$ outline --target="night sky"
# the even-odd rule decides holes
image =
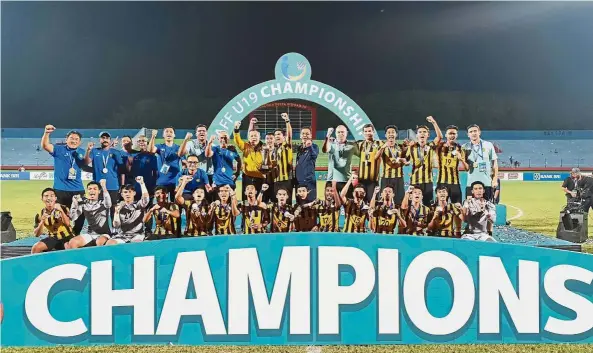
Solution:
[[[48,121],[65,124],[105,119],[121,108],[143,99],[176,95],[229,99],[244,89],[273,77],[274,64],[283,53],[295,51],[305,55],[312,65],[313,79],[332,85],[351,96],[401,90],[463,91],[529,95],[581,114],[586,122],[593,118],[593,3],[507,2],[443,3],[342,3],[284,2],[280,3],[128,2],[11,2],[2,2],[1,48],[2,52],[2,127],[41,127]]]

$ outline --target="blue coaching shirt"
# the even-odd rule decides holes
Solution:
[[[148,152],[137,152],[132,154],[133,159],[130,173],[133,177],[142,176],[150,196],[154,193],[158,176],[158,165],[157,156]],[[136,192],[137,194],[141,194],[141,186],[132,179],[131,184],[135,186]]]
[[[53,188],[62,191],[83,191],[84,189],[81,176],[81,168],[84,164],[84,159],[85,151],[80,148],[73,149],[65,145],[54,144],[53,153],[49,153],[54,159],[54,179]],[[69,172],[70,168],[74,168],[76,177],[73,179],[69,179]]]
[[[296,164],[296,178],[299,183],[314,184],[316,183],[315,174],[315,165],[319,152],[319,147],[315,144],[313,144],[309,147],[304,147],[304,145],[299,146],[297,153]]]
[[[212,149],[213,154],[212,157],[212,162],[214,169],[213,179],[213,183],[219,186],[224,185],[230,185],[231,187],[235,187],[235,182],[233,179],[233,161],[238,158],[238,154],[236,151],[232,151],[227,148],[222,148],[219,146],[213,146]]]
[[[168,146],[164,143],[155,146],[156,148],[156,153],[159,157],[158,161],[159,175],[157,181],[157,185],[162,186],[176,185],[177,180],[176,178],[180,171],[180,161],[181,159],[178,155],[178,153],[180,146],[176,144]],[[166,169],[166,173],[162,173],[165,171]]]
[[[204,187],[209,182],[207,174],[205,170],[198,168],[193,176],[191,181],[185,185],[183,192],[185,194],[190,194],[194,192],[197,188]],[[187,169],[180,172],[176,177],[177,183],[176,181],[176,186],[179,185],[179,179],[185,175],[190,175]]]
[[[106,150],[100,148],[94,148],[91,153],[91,157],[93,168],[93,181],[98,182],[102,179],[106,180],[107,191],[118,191],[120,187],[120,181],[119,177],[120,171],[120,167],[122,164],[122,156],[119,150],[110,148]]]

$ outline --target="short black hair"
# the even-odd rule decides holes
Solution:
[[[167,127],[163,128],[163,131],[167,129],[172,129],[175,133],[175,128],[172,126],[165,126]]]
[[[67,133],[66,137],[68,137],[73,134],[78,135],[80,139],[82,139],[82,135],[79,131],[75,130],[71,130]]]
[[[357,184],[354,188],[353,190],[355,190],[359,188],[362,188],[366,193],[366,191],[365,187],[361,184]]]
[[[306,129],[310,130],[311,132],[313,131],[311,126],[305,126],[301,128],[301,132],[302,131]]]
[[[479,181],[475,181],[475,183],[474,181],[471,185],[472,190],[475,185],[480,185],[484,188],[485,188],[485,184],[483,182]]]
[[[453,129],[457,131],[459,130],[457,126],[455,125],[450,125],[446,127],[446,131],[450,129]]]
[[[283,129],[277,128],[279,129],[275,129],[274,132],[275,134],[275,132],[279,132],[283,134],[284,136],[285,132]]]
[[[199,161],[199,157],[195,154],[191,153],[193,154],[189,154],[186,158],[186,160],[191,157],[194,157],[198,159]]]
[[[373,129],[374,131],[374,127],[371,123],[367,123],[369,124],[365,124],[363,127],[363,131],[365,128],[369,128],[369,127]]]
[[[55,189],[51,188],[52,187],[48,187],[44,189],[43,189],[41,193],[41,197],[43,197],[44,193],[45,193],[49,191],[53,192],[55,196],[56,192]]]
[[[202,127],[207,128],[206,125],[202,124],[198,124],[197,126],[196,124],[196,131],[197,129]]]
[[[393,190],[395,189],[393,185],[389,184],[388,184],[384,186],[383,189],[387,188],[391,188]]]
[[[129,135],[126,135],[122,136],[122,139],[126,137],[130,139],[130,140],[134,139]]]
[[[222,188],[224,188],[230,185],[228,184],[221,184],[223,185],[219,185],[216,187],[220,190]]]
[[[284,191],[288,193],[288,190],[284,187],[279,187],[276,191],[277,194],[279,191]]]
[[[161,186],[156,186],[154,190],[154,193],[156,193],[156,191],[160,191],[159,190],[163,192],[163,193],[167,193],[167,188],[165,186],[159,185]]]
[[[442,190],[446,190],[448,193],[448,188],[444,185],[439,185],[438,187],[437,185],[436,191]]]
[[[471,130],[470,129],[475,127],[479,129],[477,130],[481,130],[479,126],[480,125],[474,124],[470,124],[472,125],[467,126],[467,130]]]
[[[309,190],[309,189],[307,185],[303,184],[298,184],[297,186],[297,190],[300,188],[305,188],[308,192]]]
[[[135,189],[133,185],[131,184],[127,184],[123,185],[120,189],[120,193],[122,193],[124,190],[135,191]]]
[[[425,125],[417,125],[416,128],[416,132],[418,132],[418,130],[422,128],[428,130],[426,131],[430,131],[429,127]]]
[[[397,134],[398,130],[398,129],[396,125],[390,124],[391,125],[387,125],[385,128],[385,132],[386,132],[388,131],[386,130],[393,129],[396,131]]]
[[[90,181],[87,185],[87,190],[90,186],[95,185],[100,189],[101,189],[101,188],[100,184],[94,181]]]
[[[266,136],[274,136],[274,131],[268,131],[266,134]]]

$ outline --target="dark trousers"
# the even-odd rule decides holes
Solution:
[[[369,203],[374,193],[374,189],[379,185],[377,181],[371,180],[360,180],[359,178],[358,185],[362,185],[364,188],[366,193],[365,198],[365,202]]]
[[[241,195],[242,199],[244,199],[246,186],[250,185],[254,185],[257,193],[258,192],[259,193],[263,184],[265,180],[264,178],[254,178],[249,176],[245,174],[243,174]]]
[[[402,177],[398,177],[394,178],[382,178],[380,184],[382,190],[387,186],[391,186],[393,188],[394,196],[394,204],[401,205],[405,193],[404,186],[404,182]]]
[[[273,198],[274,202],[277,202],[276,195],[278,190],[280,189],[284,189],[287,191],[288,197],[288,203],[292,204],[293,194],[293,189],[292,180],[290,179],[291,180],[282,181],[278,181],[274,182],[273,189]]]
[[[426,183],[414,184],[414,186],[422,190],[423,198],[423,204],[426,206],[431,206],[432,203],[434,198],[434,191],[433,184],[431,181],[430,183]]]
[[[348,183],[344,182],[336,182],[336,190],[339,196],[341,193],[341,192],[346,185]],[[353,198],[353,188],[354,187],[350,186],[346,194],[346,197],[350,199]],[[325,187],[332,186],[333,184],[333,182],[331,181],[327,181],[325,185]]]
[[[217,198],[217,196],[213,189],[211,193],[206,192],[205,199],[210,203],[214,202]],[[212,185],[213,185],[213,175],[208,175],[209,184]]]
[[[461,189],[459,184],[455,184],[437,183],[437,188],[441,186],[445,186],[447,189],[448,194],[451,201],[451,203],[462,203],[462,196]]]
[[[69,210],[72,205],[72,198],[76,195],[84,196],[84,191],[71,191],[55,190],[57,201],[58,204],[68,207]],[[73,231],[75,235],[79,235],[82,229],[84,224],[85,218],[83,212],[78,219],[74,222]]]

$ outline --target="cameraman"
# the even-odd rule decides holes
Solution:
[[[578,197],[577,196],[577,189],[582,189],[585,181],[581,173],[579,168],[573,168],[571,171],[570,176],[565,179],[561,187],[564,192],[567,199],[567,203]]]

